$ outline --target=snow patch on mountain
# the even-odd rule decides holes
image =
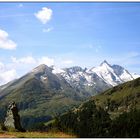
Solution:
[[[54,66],[53,67],[52,73],[54,74],[63,73],[66,72],[62,69],[58,68]]]
[[[116,75],[114,71],[111,67],[110,64],[107,63],[107,61],[103,61],[105,62],[101,63],[101,65],[97,67],[90,69],[89,73],[90,71],[91,73],[94,72],[108,84],[113,85],[111,86],[116,86],[120,80],[120,78]]]
[[[135,79],[140,77],[140,75],[136,74],[137,73],[132,73],[133,78]]]
[[[126,81],[134,80],[133,76],[126,70],[124,69],[122,74],[120,75],[120,79],[121,78],[123,82],[128,82]]]

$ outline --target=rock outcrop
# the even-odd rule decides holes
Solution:
[[[12,102],[8,107],[7,113],[5,119],[4,124],[5,128],[9,131],[25,131],[22,127],[20,121],[20,117],[18,113],[18,109],[15,102]]]

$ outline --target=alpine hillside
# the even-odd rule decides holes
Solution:
[[[2,121],[7,105],[14,100],[17,104],[20,111],[21,118],[23,126],[27,128],[34,124],[38,122],[47,121],[51,119],[52,117],[62,113],[66,111],[72,107],[91,97],[91,96],[99,94],[101,92],[114,86],[134,79],[135,77],[122,67],[117,65],[110,65],[107,61],[103,61],[99,66],[95,68],[87,69],[88,68],[83,69],[77,66],[69,68],[59,69],[53,66],[49,67],[43,64],[35,68],[31,71],[25,75],[20,78],[10,82],[0,87],[0,118]]]
[[[102,137],[107,138],[123,138],[121,137],[130,138],[139,138],[140,136],[140,82],[140,78],[137,78],[137,79],[127,82],[107,90],[99,95],[93,96],[91,99],[84,102],[78,107],[76,107],[56,118],[52,123],[47,126],[48,128],[51,124],[51,127],[56,127],[60,130],[66,132],[71,132],[75,134],[79,137],[86,138],[90,137],[91,138],[97,137],[102,138]]]
[[[140,78],[137,78],[137,79],[124,83],[107,90],[103,92],[99,95],[92,97],[92,101],[93,99],[98,107],[99,106],[105,109],[110,115],[113,120],[115,118],[124,112],[130,112],[132,110],[140,110]]]

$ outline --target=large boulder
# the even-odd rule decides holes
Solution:
[[[7,112],[4,123],[5,128],[9,131],[25,131],[22,127],[20,121],[20,117],[18,113],[18,109],[15,102],[11,102],[13,103],[9,104]]]

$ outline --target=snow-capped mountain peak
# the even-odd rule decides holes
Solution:
[[[33,73],[37,73],[40,72],[48,70],[46,69],[50,70],[51,68],[44,64],[42,64],[32,70]]]
[[[135,79],[132,75],[133,74],[130,74],[127,70],[122,67],[118,65],[112,65],[112,67],[117,76],[120,77],[121,80],[125,82],[128,81]]]
[[[100,65],[100,66],[105,65],[110,66],[110,65],[105,59]]]
[[[92,69],[84,69],[78,66],[74,66],[69,68],[65,68],[63,69],[55,67],[56,66],[49,67],[45,65],[41,65],[35,68],[32,72],[35,73],[41,72],[42,73],[47,74],[48,72],[53,74],[64,79],[72,86],[81,88],[81,85],[83,89],[83,86],[94,86],[99,84],[101,85],[115,86],[122,83],[132,80],[136,78],[140,77],[140,75],[135,74],[131,74],[125,69],[121,66],[117,65],[113,65],[109,64],[105,59],[99,66],[91,68]]]
[[[118,65],[110,65],[105,59],[100,65],[89,70],[90,73],[94,72],[108,84],[113,85],[111,86],[115,86],[122,83],[135,79],[127,70],[122,67]]]
[[[118,84],[118,81],[120,81],[119,77],[117,76],[109,63],[105,60],[106,61],[104,61],[97,67],[91,69],[90,71],[95,73],[101,78],[108,84],[114,86]]]

